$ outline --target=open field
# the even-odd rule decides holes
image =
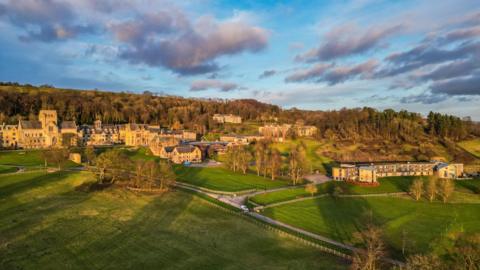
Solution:
[[[355,185],[350,183],[334,181],[329,182],[317,185],[318,192],[313,195],[325,194],[332,191],[334,187],[339,187],[342,192],[341,194],[372,194],[387,193],[406,192],[414,178],[412,177],[391,177],[387,178],[383,178],[379,179],[380,185],[373,187],[367,187]],[[250,198],[252,202],[262,205],[266,205],[279,202],[287,201],[299,198],[311,196],[311,194],[305,191],[305,187],[300,187],[291,189],[278,191],[257,195]]]
[[[27,150],[25,151],[0,151],[0,164],[5,165],[15,165],[27,167],[44,167],[44,161],[41,154],[41,151],[37,150]],[[67,161],[64,167],[75,167],[79,165],[71,161]]]
[[[280,143],[274,143],[273,146],[281,152],[285,157],[289,153],[291,149],[295,147],[302,142],[307,146],[306,155],[307,163],[308,170],[317,171],[317,170],[322,173],[325,173],[330,170],[332,160],[320,154],[321,150],[325,143],[316,140],[310,139],[299,139],[297,140],[288,140],[284,142]]]
[[[273,181],[267,178],[248,173],[245,175],[240,173],[236,173],[227,169],[219,167],[203,168],[193,167],[175,166],[175,171],[178,181],[214,190],[229,191],[239,191],[251,189],[268,189],[281,187],[289,185],[288,182],[284,180],[277,180]]]
[[[12,173],[17,171],[17,168],[12,166],[10,166],[0,165],[0,174],[8,173]]]
[[[87,192],[86,182],[93,181],[89,172],[58,172],[46,175],[42,173],[26,173],[13,176],[0,176],[0,255],[0,269],[347,269],[344,262],[287,238],[279,236],[235,215],[212,206],[196,196],[179,191],[161,195],[146,195],[136,194],[117,188],[110,188],[99,191]]]
[[[425,201],[417,202],[408,198],[392,197],[334,198],[324,197],[287,204],[265,209],[264,214],[270,217],[300,228],[348,243],[352,241],[352,234],[362,227],[365,220],[365,213],[372,213],[374,222],[381,226],[385,234],[385,239],[393,255],[399,258],[403,240],[405,238],[406,250],[410,253],[439,251],[434,248],[440,248],[448,235],[463,231],[468,233],[475,232],[480,232],[480,220],[477,216],[480,212],[480,200],[477,195],[476,203],[454,203],[444,204],[440,202],[429,203]],[[456,196],[461,196],[457,192]]]
[[[459,142],[458,145],[464,149],[478,158],[480,158],[480,139],[473,139],[475,140],[470,140]]]

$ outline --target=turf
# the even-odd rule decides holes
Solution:
[[[179,191],[161,195],[148,195],[136,194],[117,188],[108,188],[100,191],[86,192],[83,183],[91,181],[93,176],[86,172],[58,172],[53,174],[27,173],[12,177],[0,176],[0,269],[315,269],[347,269],[345,263],[298,242],[280,236],[257,225],[230,213],[212,206],[201,199],[190,194]]]
[[[327,194],[336,186],[340,187],[342,194],[372,194],[387,193],[406,192],[414,178],[412,177],[389,177],[379,179],[380,185],[373,187],[368,187],[360,186],[344,182],[333,181],[317,185],[317,192],[313,195]],[[299,187],[290,189],[271,192],[254,196],[249,199],[253,202],[262,205],[266,205],[274,203],[287,201],[299,198],[311,196],[311,194],[305,191],[305,187]]]
[[[281,152],[283,156],[287,156],[291,149],[299,145],[302,141],[307,147],[306,156],[307,162],[307,166],[309,171],[318,171],[322,173],[327,173],[330,169],[332,161],[331,159],[320,154],[320,150],[325,144],[317,140],[307,139],[298,139],[296,140],[290,140],[280,143],[274,143],[273,147],[277,149]]]
[[[273,181],[267,178],[261,177],[250,173],[246,174],[237,173],[227,169],[219,167],[201,168],[195,167],[175,166],[175,172],[177,175],[177,180],[183,182],[194,185],[214,190],[227,191],[233,191],[231,192],[253,189],[268,189],[282,187],[288,185],[288,182],[283,180],[277,180]]]
[[[468,152],[474,155],[478,158],[480,158],[480,139],[473,139],[475,140],[470,140],[459,142],[458,145]]]
[[[36,167],[43,167],[45,164],[40,150],[29,150],[27,151],[0,151],[0,164],[5,165],[14,165],[21,166],[29,168]],[[66,162],[65,167],[68,168],[80,166],[70,160]]]
[[[8,173],[12,173],[17,171],[17,168],[12,166],[10,166],[0,165],[0,174]]]
[[[431,203],[423,201],[417,202],[407,198],[379,197],[347,198],[339,198],[324,197],[282,205],[265,209],[264,214],[275,219],[312,232],[320,234],[348,243],[352,241],[352,234],[363,226],[365,219],[364,213],[372,213],[374,222],[378,224],[384,229],[385,239],[393,255],[398,257],[402,246],[402,239],[405,239],[406,247],[409,253],[436,251],[435,248],[441,247],[446,238],[453,233],[463,231],[468,233],[480,232],[480,220],[477,216],[480,212],[480,204],[445,204],[438,202]]]

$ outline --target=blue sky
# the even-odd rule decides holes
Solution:
[[[323,110],[369,106],[381,109],[389,108],[410,110],[425,113],[432,110],[480,119],[480,5],[478,0],[434,1],[391,1],[369,0],[345,1],[227,1],[200,0],[192,1],[116,0],[0,0],[0,80],[37,84],[52,84],[59,87],[121,91],[148,91],[192,97],[235,98],[253,98],[287,108],[293,107]]]

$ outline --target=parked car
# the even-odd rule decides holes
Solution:
[[[249,208],[245,205],[241,205],[240,207],[243,212],[245,213],[249,212]]]

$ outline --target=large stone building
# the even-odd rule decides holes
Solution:
[[[169,159],[173,162],[177,164],[188,163],[198,163],[202,161],[202,151],[198,147],[191,145],[180,145],[176,146],[166,146],[161,149],[159,156],[162,158]]]
[[[214,114],[213,119],[215,121],[219,123],[231,123],[238,124],[242,123],[242,118],[239,116],[231,114]]]
[[[18,135],[19,137],[18,130],[18,125],[7,125],[4,124],[0,125],[0,148],[17,148],[18,146]]]
[[[454,163],[450,164],[441,162],[383,162],[385,163],[347,164],[340,164],[340,166],[334,167],[332,169],[332,175],[334,180],[356,181],[370,183],[376,183],[378,177],[405,176],[426,176],[435,175],[441,178],[450,178],[455,179],[463,176],[463,164]]]

